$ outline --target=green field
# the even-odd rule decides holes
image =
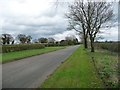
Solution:
[[[77,49],[63,64],[61,64],[59,68],[51,75],[49,77],[40,87],[41,88],[100,88],[104,87],[103,84],[102,80],[100,78],[96,72],[96,71],[93,64],[90,59],[90,56],[88,56],[88,51],[83,49],[83,46],[79,46],[81,47]]]
[[[46,47],[42,49],[25,50],[23,51],[18,51],[6,53],[1,54],[3,55],[0,54],[0,58],[2,57],[2,60],[1,58],[0,61],[3,63],[8,62],[21,59],[24,58],[36,55],[38,55],[49,52],[61,49],[66,48],[64,47]]]

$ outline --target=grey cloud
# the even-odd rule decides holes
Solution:
[[[54,35],[56,33],[58,33],[65,30],[66,28],[66,24],[67,24],[65,20],[65,19],[58,15],[54,15],[54,13],[52,19],[51,16],[47,15],[49,16],[46,16],[42,15],[44,16],[34,17],[16,17],[8,19],[6,19],[4,24],[3,26],[3,30],[8,31],[12,30],[14,31],[18,31],[24,33],[28,32],[28,31],[32,33],[34,29],[34,32],[39,30],[39,33],[44,30],[44,33],[48,34],[46,33],[49,31],[51,31],[52,35],[54,31]]]

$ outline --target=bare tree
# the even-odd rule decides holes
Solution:
[[[77,0],[73,3],[75,4],[70,5],[69,8],[69,14],[68,12],[67,17],[70,21],[70,26],[71,26],[77,31],[79,31],[83,33],[84,43],[85,44],[86,44],[88,35],[89,33],[91,48],[91,52],[94,52],[94,41],[96,37],[96,35],[100,32],[100,28],[107,22],[111,20],[113,16],[113,11],[111,7],[111,3],[107,2],[101,2],[89,1],[85,2],[82,0]],[[76,25],[79,25],[80,29],[78,30],[75,29]]]
[[[19,41],[23,44],[25,44],[27,40],[27,39],[26,35],[22,34],[19,34],[17,37]]]
[[[88,2],[88,15],[87,13],[88,18],[88,22],[87,26],[90,38],[91,44],[91,52],[94,52],[94,43],[96,36],[100,31],[100,29],[104,24],[112,19],[113,15],[113,11],[111,7],[111,4],[107,2]]]
[[[27,38],[27,43],[30,43],[32,38],[29,34],[26,38]]]
[[[78,0],[79,1],[75,1],[74,4],[70,5],[69,8],[69,13],[66,14],[66,16],[69,20],[69,25],[68,29],[73,29],[77,31],[77,33],[78,31],[80,35],[84,37],[83,38],[84,48],[88,48],[87,41],[88,34],[86,21],[86,17],[84,12],[85,12],[83,8],[84,6],[83,7],[83,2],[81,2]]]
[[[10,44],[11,41],[12,43],[13,39],[13,38],[11,34],[2,34],[1,41],[2,39],[2,44],[5,45],[6,44]]]
[[[41,43],[47,43],[48,41],[48,39],[43,37],[41,38],[40,38],[37,40]]]
[[[30,35],[26,36],[25,34],[19,34],[17,37],[21,44],[30,43],[32,38]]]
[[[55,41],[55,39],[51,37],[49,38],[48,39],[48,43],[54,43]]]

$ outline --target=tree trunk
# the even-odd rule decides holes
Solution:
[[[90,38],[91,43],[90,41],[91,45],[91,52],[95,52],[94,47],[94,39],[95,38],[91,37]]]
[[[5,43],[7,42],[3,41],[3,45],[7,44]]]
[[[84,48],[87,49],[88,47],[87,42],[87,38],[84,38]]]
[[[91,52],[94,52],[94,46],[92,41],[91,46]]]
[[[84,44],[84,48],[87,49],[88,48],[87,41],[87,37],[85,33],[85,29],[83,29],[83,37],[84,41],[83,39]]]

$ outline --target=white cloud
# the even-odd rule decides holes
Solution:
[[[106,40],[111,41],[115,40],[113,41],[118,41],[118,35],[119,37],[118,32],[118,26],[116,26],[109,29],[104,30],[106,29],[100,30],[104,32],[100,34],[104,39],[101,41]],[[119,32],[119,34],[120,34],[120,33]]]
[[[1,4],[1,8],[4,10],[0,10],[2,13],[2,14],[6,14],[9,13],[10,15],[19,16],[23,16],[21,15],[26,16],[35,16],[39,14],[43,14],[41,13],[45,11],[51,6],[50,3],[50,2],[54,0],[49,0],[49,2],[46,0],[1,0],[0,2]]]

